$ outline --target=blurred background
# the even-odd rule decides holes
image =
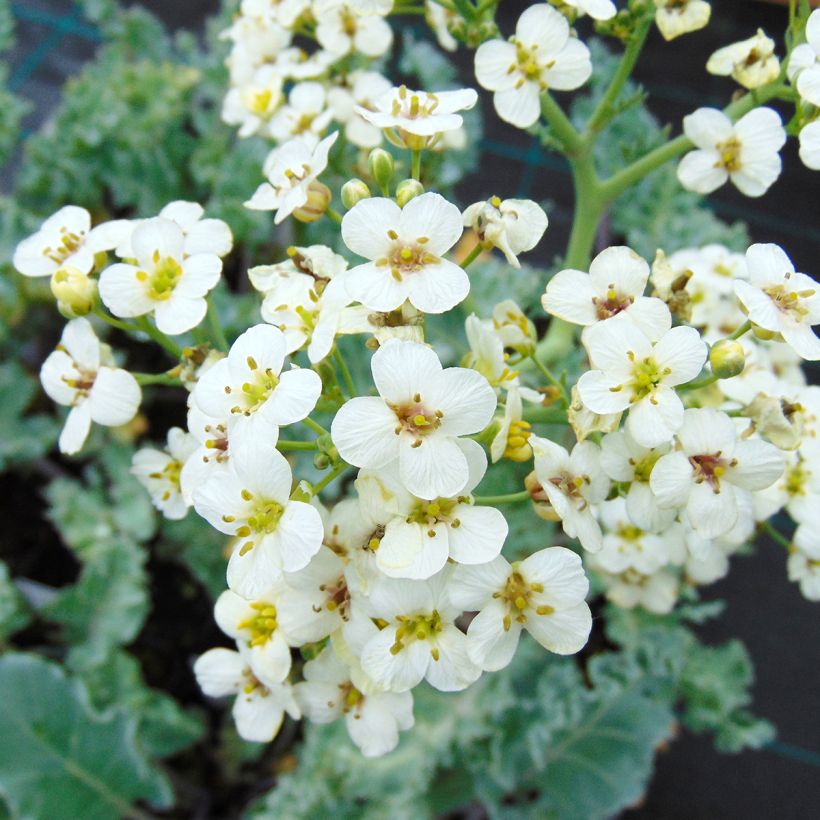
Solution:
[[[820,800],[820,723],[817,718],[820,629],[817,606],[804,600],[786,578],[782,549],[762,539],[755,557],[737,557],[728,578],[706,589],[705,599],[725,598],[729,603],[725,614],[700,629],[707,643],[738,637],[746,643],[757,671],[753,703],[756,713],[774,722],[779,738],[762,751],[724,757],[714,750],[710,739],[682,735],[659,755],[652,785],[642,804],[627,813],[628,818],[675,818],[752,817],[803,818],[816,816]],[[715,0],[709,28],[666,44],[654,30],[634,77],[648,90],[652,113],[677,132],[682,117],[700,105],[723,104],[733,88],[730,81],[708,75],[703,68],[708,56],[720,46],[752,35],[757,27],[777,33],[786,25],[784,5],[753,0]],[[34,105],[24,122],[25,134],[44,128],[59,100],[62,84],[93,56],[100,37],[70,0],[23,0],[11,4],[17,25],[18,44],[9,55],[11,89]],[[480,171],[459,189],[462,206],[493,193],[551,202],[549,230],[535,256],[548,261],[564,249],[571,219],[572,189],[568,171],[560,158],[544,154],[536,140],[489,115],[481,148]],[[789,142],[784,158],[784,174],[762,200],[747,199],[728,185],[709,198],[709,204],[725,221],[746,221],[753,241],[776,242],[785,248],[798,268],[816,276],[820,270],[820,185],[798,160],[793,140]],[[163,19],[169,27],[201,33],[207,16],[217,11],[219,0],[146,0],[142,4]],[[531,3],[522,0],[502,0],[499,17],[503,33],[509,35],[520,12]],[[458,56],[465,84],[470,84],[470,56],[463,51]],[[8,186],[11,163],[2,182]]]

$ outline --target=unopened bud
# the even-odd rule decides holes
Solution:
[[[738,375],[744,371],[746,354],[741,343],[735,340],[723,339],[714,344],[711,348],[709,354],[709,360],[715,375],[721,379],[727,379]]]
[[[364,181],[358,178],[354,178],[345,183],[341,189],[341,197],[344,207],[349,210],[355,206],[361,200],[371,197],[371,191]]]
[[[317,221],[323,216],[330,204],[332,196],[330,189],[327,186],[315,180],[310,183],[308,190],[308,196],[307,201],[293,212],[294,218],[303,223],[311,223]]]
[[[92,311],[97,295],[97,282],[77,268],[69,265],[58,269],[51,278],[51,290],[58,302],[58,306],[63,314],[70,318],[75,318],[86,315]]]
[[[326,454],[322,453],[317,453],[314,457],[314,466],[319,470],[323,470],[327,469],[330,465],[330,458]]]
[[[382,190],[387,188],[392,180],[394,173],[394,163],[393,158],[389,152],[380,148],[375,148],[370,153],[368,159],[369,170],[373,178]]]
[[[396,199],[400,207],[404,207],[407,203],[424,192],[424,186],[418,180],[410,179],[406,179],[399,183],[396,189]]]
[[[560,517],[556,514],[554,509],[550,503],[544,490],[534,471],[532,471],[524,479],[525,488],[530,494],[533,504],[534,512],[541,518],[548,521],[559,521]]]

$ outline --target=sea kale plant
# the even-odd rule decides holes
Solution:
[[[746,712],[751,671],[741,644],[703,647],[690,626],[719,612],[699,591],[729,573],[733,557],[765,530],[788,550],[783,567],[806,599],[820,600],[820,388],[807,386],[801,363],[820,359],[820,292],[779,245],[750,244],[742,227],[719,223],[700,199],[728,183],[750,198],[763,196],[781,173],[781,148],[794,137],[806,168],[820,170],[820,12],[793,0],[782,30],[726,45],[711,56],[705,70],[726,77],[726,108],[697,107],[671,133],[658,127],[631,75],[654,26],[667,41],[707,27],[711,5],[703,0],[554,0],[525,7],[511,31],[497,19],[498,0],[241,0],[210,24],[206,50],[188,34],[173,41],[149,15],[103,2],[84,3],[104,39],[98,56],[70,84],[48,127],[28,140],[4,216],[3,238],[14,270],[3,281],[3,413],[9,417],[0,462],[45,486],[49,520],[82,566],[76,583],[50,589],[3,565],[0,633],[13,650],[0,658],[3,728],[18,738],[0,748],[0,791],[15,816],[145,816],[144,805],[196,814],[204,799],[218,817],[427,816],[478,800],[492,816],[606,817],[641,796],[656,748],[681,722],[730,751],[769,740],[772,729]],[[486,115],[529,132],[570,164],[576,201],[564,257],[549,270],[531,260],[550,223],[543,204],[487,189],[479,202],[458,203],[454,185],[471,172],[480,138],[479,89]],[[164,598],[163,640],[184,647],[173,676],[195,679],[205,697],[174,681],[143,636],[152,593],[173,561],[182,579]],[[62,421],[60,431],[27,373],[33,364]],[[184,615],[204,599],[223,635]],[[472,74],[459,75],[447,52],[468,53]],[[604,218],[619,244],[596,248]],[[8,117],[19,121],[23,105],[6,91]]]

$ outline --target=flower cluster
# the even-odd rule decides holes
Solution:
[[[153,218],[92,224],[88,212],[68,205],[19,245],[13,263],[26,276],[49,276],[62,313],[71,319],[40,373],[45,391],[70,409],[59,445],[65,455],[81,450],[92,422],[111,427],[130,423],[141,404],[141,385],[172,385],[187,399],[187,429],[170,428],[165,449],[146,445],[134,455],[132,470],[165,518],[180,519],[192,509],[228,539],[227,587],[215,606],[215,619],[235,648],[211,648],[193,667],[207,696],[233,696],[237,731],[247,740],[272,741],[287,714],[323,723],[343,718],[353,741],[367,757],[388,753],[413,724],[413,689],[423,681],[443,692],[460,691],[511,662],[523,630],[551,653],[574,654],[586,644],[591,628],[588,570],[615,605],[667,614],[683,592],[725,576],[730,556],[783,509],[796,523],[787,570],[808,598],[820,600],[820,444],[820,388],[807,386],[800,362],[820,360],[820,292],[776,244],[754,244],[741,255],[717,244],[657,254],[652,264],[626,246],[606,247],[591,260],[575,250],[538,295],[545,314],[531,317],[512,299],[462,316],[467,345],[455,367],[456,333],[437,351],[425,320],[446,313],[450,333],[470,297],[473,261],[498,249],[512,277],[548,227],[547,215],[535,201],[494,196],[462,208],[421,184],[424,152],[445,148],[478,96],[470,87],[432,94],[393,85],[368,64],[391,48],[390,0],[245,0],[226,37],[232,44],[223,117],[244,135],[261,134],[276,142],[246,207],[331,228],[332,242],[298,245],[246,272],[259,297],[260,320],[228,343],[211,299],[232,245],[231,231],[192,202],[172,202]],[[585,13],[605,26],[624,19],[609,0],[575,0],[557,8],[540,2],[524,11],[509,42],[487,28],[475,56],[475,72],[503,121],[527,129],[552,110],[551,91],[577,89],[591,76],[590,52],[567,22]],[[729,180],[748,196],[761,196],[779,176],[786,133],[778,113],[748,97],[726,111],[702,108],[685,118],[678,178],[689,189],[707,194]],[[761,33],[714,55],[708,67],[764,94],[781,81],[772,42]],[[788,76],[801,98],[803,155],[810,165],[817,104],[819,11],[808,20],[807,41],[790,54]],[[129,373],[97,335],[92,320],[158,343],[175,361],[165,374]],[[708,3],[658,1],[639,21],[644,35],[654,20],[667,40],[707,24]],[[334,192],[318,180],[343,141],[355,145],[382,197],[354,177]],[[529,504],[544,532],[542,547],[526,555],[508,541],[504,504]],[[533,320],[548,318],[550,333],[577,326],[583,365],[560,374]],[[486,473],[504,461],[529,465],[502,496],[480,495]],[[370,357],[371,388],[345,361],[354,336]],[[380,147],[384,140],[408,154],[411,178],[396,182],[394,156]],[[428,10],[443,44],[457,27],[435,3]],[[324,476],[311,482],[298,476],[306,453]],[[587,141],[564,116],[579,164]],[[316,41],[312,54],[293,44],[297,35]],[[336,193],[346,212],[330,207]]]

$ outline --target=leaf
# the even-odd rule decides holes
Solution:
[[[84,687],[78,681],[68,678],[58,666],[34,655],[9,653],[0,659],[0,734],[5,740],[0,746],[0,788],[14,815],[26,818],[82,817],[86,820],[114,820],[139,814],[132,807],[133,801],[144,800],[159,808],[168,808],[172,803],[172,793],[166,778],[145,759],[135,744],[136,722],[120,710],[101,715],[91,710]]]
[[[14,584],[9,572],[8,567],[5,562],[0,561],[0,645],[5,643],[10,636],[25,627],[30,619],[30,613],[21,594]]]

